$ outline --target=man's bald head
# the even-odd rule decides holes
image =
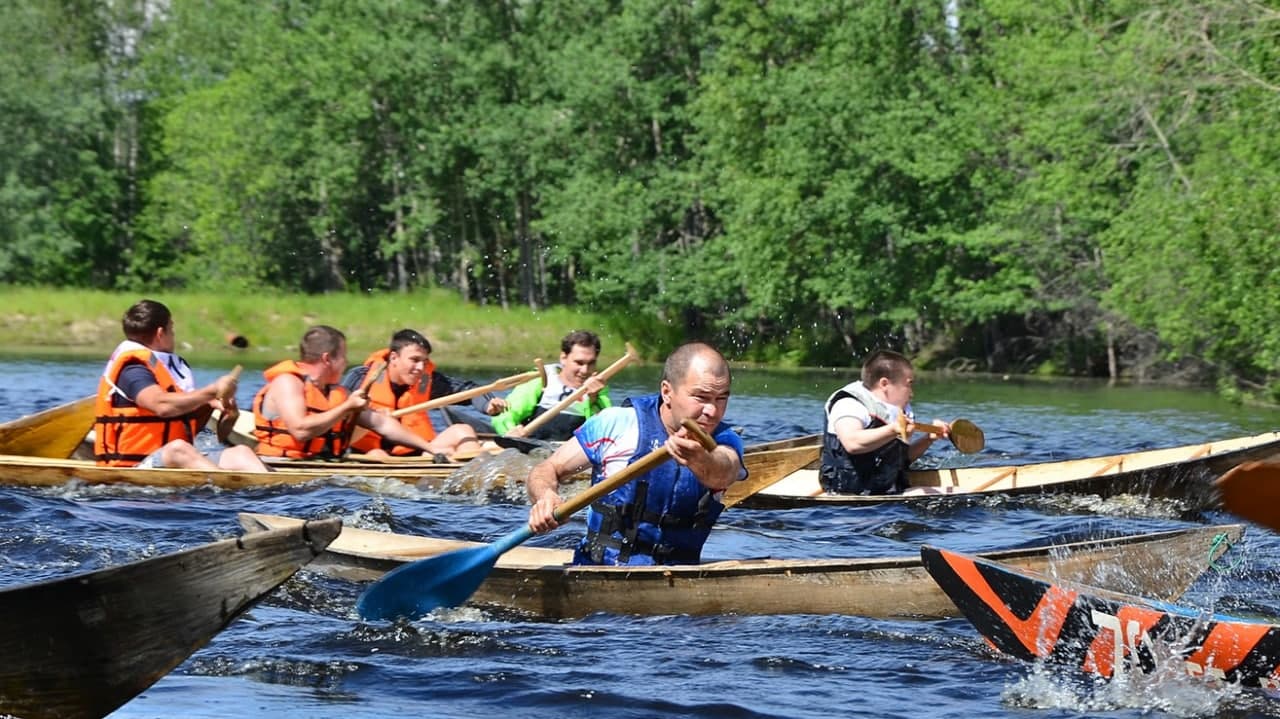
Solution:
[[[674,386],[681,384],[686,380],[691,368],[696,367],[703,372],[718,378],[731,378],[730,368],[724,356],[713,347],[703,342],[690,342],[680,346],[669,355],[665,362],[662,376],[662,380]]]

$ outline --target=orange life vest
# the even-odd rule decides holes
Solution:
[[[343,442],[347,435],[346,428],[353,420],[349,417],[337,422],[323,433],[303,443],[293,437],[279,418],[268,419],[262,410],[268,389],[275,378],[287,374],[296,376],[303,382],[305,407],[308,414],[316,414],[324,412],[343,403],[347,397],[346,389],[339,385],[329,385],[323,390],[314,383],[296,361],[286,360],[270,367],[263,373],[267,383],[256,395],[253,401],[253,411],[255,419],[254,435],[259,441],[256,453],[266,456],[281,456],[299,459],[317,457],[340,457],[344,452]]]
[[[137,405],[113,407],[112,395],[125,366],[134,362],[144,364],[155,377],[158,385],[164,392],[182,392],[168,368],[148,349],[135,349],[121,352],[100,380],[95,404],[94,447],[97,464],[124,467],[134,466],[170,441],[177,439],[192,440],[199,429],[193,412],[173,417],[162,417]]]
[[[371,409],[392,411],[422,403],[431,399],[431,387],[435,364],[428,359],[420,382],[411,386],[397,398],[392,389],[389,373],[385,373],[367,389]],[[365,453],[376,448],[382,448],[394,455],[406,455],[421,452],[417,448],[386,442],[386,447],[382,436],[370,430],[353,441],[352,448]],[[429,442],[437,435],[426,412],[415,412],[397,418],[403,426]],[[364,365],[370,373],[376,365],[387,361],[390,349],[383,349],[372,354],[365,360]]]

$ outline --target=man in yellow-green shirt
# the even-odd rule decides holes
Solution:
[[[585,386],[589,389],[585,398],[571,405],[550,421],[535,430],[531,439],[562,441],[572,436],[573,431],[589,417],[612,405],[607,388],[596,375],[596,366],[601,348],[599,337],[590,331],[579,330],[570,333],[562,339],[560,363],[548,366],[547,381],[544,387],[541,379],[534,379],[513,389],[506,399],[509,408],[492,419],[494,430],[504,436],[525,437],[524,425],[550,409],[581,387]]]

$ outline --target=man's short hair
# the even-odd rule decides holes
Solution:
[[[594,333],[584,330],[575,330],[566,335],[562,340],[561,345],[561,353],[566,355],[570,353],[575,346],[591,347],[598,354],[601,349],[601,343],[599,337]]]
[[[864,386],[869,388],[878,383],[880,379],[885,378],[896,384],[901,382],[906,378],[906,373],[913,370],[912,362],[904,355],[890,350],[876,350],[864,361],[861,372],[861,380]]]
[[[126,310],[122,319],[122,328],[125,336],[130,340],[144,344],[152,339],[157,330],[168,326],[172,320],[172,315],[168,307],[159,302],[147,299],[142,299]]]
[[[299,347],[300,360],[304,362],[315,362],[320,360],[326,352],[333,356],[346,340],[345,335],[340,331],[330,326],[324,325],[317,325],[308,329],[302,337]]]
[[[668,356],[665,362],[661,379],[674,386],[681,384],[687,376],[694,359],[705,356],[708,360],[708,366],[714,376],[721,377],[731,377],[729,366],[723,355],[716,349],[707,343],[695,341],[681,345]]]
[[[413,329],[402,329],[393,335],[389,344],[389,351],[399,354],[403,348],[409,345],[416,345],[421,346],[429,355],[432,351],[432,346],[425,336]]]

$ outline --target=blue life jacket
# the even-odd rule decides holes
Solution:
[[[688,468],[670,459],[591,504],[587,516],[587,534],[575,551],[573,564],[638,565],[699,563],[701,550],[711,529],[724,507]],[[653,449],[662,446],[669,436],[658,412],[658,394],[629,398],[622,406],[633,406],[637,414],[639,437],[636,452],[627,464],[635,463]],[[596,467],[592,480],[593,485],[602,479],[601,468]],[[722,422],[713,433],[717,435],[727,428]]]
[[[824,431],[819,482],[824,491],[840,494],[872,495],[902,493],[908,486],[907,469],[909,465],[909,446],[896,439],[871,452],[850,455],[844,448],[837,435],[827,429],[830,410],[838,400],[849,397],[866,406],[872,417],[868,430],[888,424],[879,415],[886,414],[874,398],[868,399],[869,393],[857,382],[835,392],[824,405],[823,427]]]

